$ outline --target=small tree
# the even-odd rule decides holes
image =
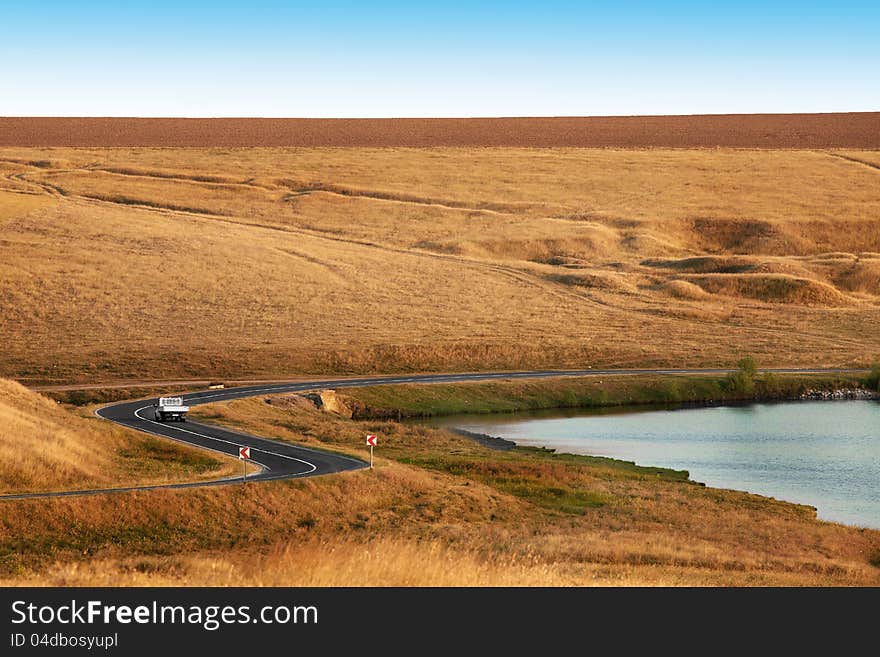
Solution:
[[[754,358],[750,356],[746,356],[737,362],[738,370],[728,376],[728,386],[731,391],[747,394],[753,394],[755,387],[755,376],[757,372],[757,364]]]
[[[755,360],[752,356],[745,356],[737,362],[737,366],[742,373],[753,379],[757,373],[757,364]]]

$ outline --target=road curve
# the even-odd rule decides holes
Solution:
[[[248,476],[248,481],[261,481],[307,477],[359,469],[367,466],[364,461],[351,457],[254,436],[222,427],[189,421],[183,423],[154,421],[151,411],[155,398],[107,405],[95,411],[99,417],[136,430],[236,457],[240,446],[251,447],[251,460],[260,467],[260,472]],[[587,369],[583,370],[553,370],[485,373],[429,374],[406,376],[383,376],[272,383],[216,390],[207,390],[183,394],[184,403],[191,406],[256,396],[313,390],[319,388],[361,387],[413,383],[432,384],[511,379],[630,375],[663,375],[686,374],[721,375],[729,373],[731,369]],[[241,482],[241,476],[207,481],[146,486],[2,495],[1,500],[72,496],[168,488],[191,488]],[[858,370],[846,369],[808,369],[791,368],[762,370],[779,374],[848,373]]]

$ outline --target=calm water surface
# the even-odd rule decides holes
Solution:
[[[651,465],[689,470],[692,479],[717,487],[742,490],[817,507],[819,518],[880,529],[880,403],[873,401],[839,401],[835,402],[803,402],[741,406],[622,412],[530,413],[447,417],[436,423],[507,438],[521,445],[552,447],[561,452],[605,456]]]

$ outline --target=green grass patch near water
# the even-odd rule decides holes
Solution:
[[[382,418],[406,418],[522,411],[561,408],[594,408],[635,405],[668,404],[692,404],[795,399],[808,390],[831,390],[862,385],[862,379],[856,375],[782,375],[757,373],[753,386],[744,390],[734,378],[702,375],[623,375],[551,378],[528,380],[517,379],[447,384],[407,384],[345,389],[345,393],[352,401],[355,419]]]

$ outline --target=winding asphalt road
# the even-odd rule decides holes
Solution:
[[[251,461],[260,467],[260,472],[248,476],[247,481],[261,481],[314,476],[364,468],[368,465],[359,459],[250,435],[222,427],[194,422],[157,422],[151,417],[156,398],[108,405],[97,410],[97,416],[136,430],[236,457],[240,446],[251,447]],[[234,399],[291,392],[300,392],[324,388],[360,387],[412,383],[451,383],[511,379],[628,375],[662,375],[685,374],[725,375],[732,369],[626,369],[604,370],[580,370],[445,374],[433,374],[406,376],[380,376],[360,378],[327,379],[247,386],[217,390],[208,390],[183,394],[184,403],[191,406]],[[241,477],[206,481],[148,486],[2,495],[0,500],[71,496],[167,488],[189,488],[242,482]],[[763,370],[780,374],[803,374],[814,373],[829,374],[854,372],[848,369],[792,369]]]

